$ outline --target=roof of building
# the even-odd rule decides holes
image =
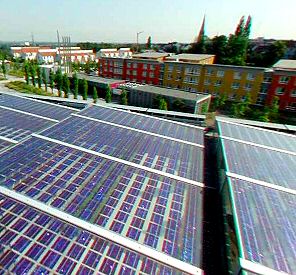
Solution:
[[[78,73],[77,76],[80,79],[85,79],[92,82],[97,83],[109,85],[110,84],[124,83],[126,82],[125,80],[109,78],[105,78],[97,76],[92,76],[85,74]]]
[[[296,248],[293,244],[293,237],[296,232],[295,216],[296,190],[296,172],[295,168],[296,160],[296,136],[226,121],[222,119],[217,123],[221,142],[225,166],[225,173],[228,179],[224,185],[228,191],[223,194],[229,194],[230,206],[232,210],[241,266],[249,272],[257,274],[259,270],[267,270],[263,274],[277,274],[281,272],[292,274],[296,267],[293,258],[296,252]],[[272,255],[269,251],[275,251]]]
[[[192,61],[196,62],[211,58],[215,57],[215,55],[203,54],[187,54],[183,53],[185,54],[180,54],[167,57],[166,60],[173,61]]]
[[[152,52],[145,52],[143,53],[133,54],[133,58],[145,59],[149,59],[149,58],[153,59],[164,58],[170,55],[168,53]]]
[[[274,69],[278,69],[291,70],[296,70],[296,60],[281,59],[281,61],[280,59],[277,63],[276,62],[273,66]]]
[[[129,90],[135,90],[149,93],[158,94],[171,97],[183,99],[187,100],[198,101],[201,99],[209,97],[211,95],[206,95],[193,93],[182,91],[177,89],[167,88],[150,85],[145,85],[137,84],[132,86],[128,86],[127,84],[123,85],[124,86]]]
[[[90,106],[78,113],[65,115],[63,120],[37,134],[33,134],[21,142],[2,151],[0,155],[1,172],[0,177],[0,224],[2,229],[0,237],[0,272],[16,274],[26,272],[69,274],[83,273],[123,274],[127,272],[149,274],[175,274],[180,272],[194,274],[202,274],[202,255],[203,209],[205,188],[203,182],[203,157],[204,153],[203,136],[203,128],[129,112],[108,107]],[[15,104],[15,109],[25,105],[29,114],[31,105],[27,101],[37,102],[25,98],[25,104]],[[0,146],[7,146],[7,140],[1,139]]]

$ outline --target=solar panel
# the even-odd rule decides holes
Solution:
[[[223,141],[225,152],[225,158],[227,162],[229,171],[240,175],[278,185],[295,190],[296,188],[296,156],[266,149],[229,140],[223,139]]]
[[[53,104],[46,103],[41,101],[31,99],[18,96],[14,96],[5,94],[0,94],[0,106],[3,106],[30,113],[57,120],[62,120],[69,116],[73,113],[78,112],[74,109],[69,108]]]
[[[14,143],[11,143],[7,141],[0,139],[0,152],[5,149],[12,145]]]
[[[246,259],[252,262],[256,262],[278,271],[285,272],[292,275],[296,268],[296,222],[296,196],[291,194],[254,184],[249,182],[236,179],[231,179],[231,185],[234,192],[234,199],[238,217],[239,225],[239,230],[242,238],[244,255]]]
[[[42,135],[98,152],[145,166],[200,182],[203,182],[203,148],[196,146],[159,137],[127,129],[114,126],[108,124],[90,120],[86,118],[73,116],[43,132]]]
[[[28,115],[10,110],[4,109],[0,107],[0,136],[6,137],[14,140],[19,141],[27,137],[34,132],[38,132],[54,124],[54,122],[34,116]]]
[[[242,125],[238,125],[221,121],[218,122],[220,131],[220,135],[237,139],[258,144],[272,147],[293,152],[296,152],[296,136],[282,134],[276,132],[266,131],[259,128],[258,129]]]
[[[79,112],[81,115],[118,124],[150,132],[179,139],[203,145],[203,129],[191,126],[187,126],[169,121],[158,119],[154,117],[150,117],[128,112],[115,109],[107,108],[100,106],[93,106]]]
[[[195,186],[163,176],[132,167],[115,161],[106,159],[65,146],[36,138],[31,138],[6,152],[0,156],[0,184],[19,192],[39,201],[82,219],[110,230],[179,259],[195,265],[200,266],[202,210],[203,196],[202,188]]]
[[[108,240],[90,233],[79,228],[52,217],[21,203],[0,195],[0,213],[1,217],[0,222],[1,227],[0,236],[0,274],[25,274],[107,274],[181,274],[181,272],[173,268],[160,263],[148,257],[127,249]]]

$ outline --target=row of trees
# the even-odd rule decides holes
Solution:
[[[236,118],[243,118],[257,120],[264,122],[278,122],[279,116],[279,98],[277,97],[274,98],[272,104],[268,106],[258,108],[252,107],[251,109],[251,99],[250,95],[246,95],[245,101],[241,102],[231,102],[227,100],[227,96],[223,94],[215,98],[212,103],[211,108],[212,111],[216,111],[216,110],[229,113],[227,114]]]
[[[269,67],[276,63],[279,59],[283,57],[286,51],[286,44],[280,40],[270,44],[259,51],[253,50],[254,45],[250,44],[249,38],[252,24],[252,18],[249,16],[246,21],[244,15],[240,20],[237,26],[234,34],[230,34],[228,37],[224,35],[215,36],[214,38],[210,39],[204,35],[195,43],[192,46],[188,51],[192,53],[199,53],[212,54],[216,55],[216,63],[220,64],[235,65],[248,65],[264,67]]]

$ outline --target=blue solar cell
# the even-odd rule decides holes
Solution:
[[[204,143],[203,138],[203,130],[201,129],[195,128],[188,126],[177,124],[173,122],[164,120],[160,120],[153,117],[143,116],[133,113],[123,111],[116,109],[105,108],[101,106],[92,106],[80,112],[81,115],[105,121],[111,122],[117,124],[126,126],[162,135],[175,138],[192,142],[202,145]]]
[[[225,122],[218,122],[220,134],[224,136],[239,139],[245,141],[252,142],[258,144],[272,147],[290,151],[292,152],[296,152],[296,136],[282,134],[280,133],[268,131],[258,128],[249,127],[244,125],[238,125]]]
[[[292,274],[296,269],[296,264],[295,260],[296,256],[296,222],[296,214],[295,210],[296,206],[296,199],[295,195],[283,192],[240,180],[235,179],[231,179],[231,183],[234,193],[234,199],[237,210],[237,214],[240,227],[239,230],[242,238],[244,254],[247,259],[253,262],[257,262],[268,267],[285,273]]]
[[[38,132],[54,124],[54,122],[50,121],[40,118],[8,110],[0,108],[0,135],[4,137],[19,141],[27,137],[34,132]]]
[[[203,195],[200,188],[186,183],[109,160],[61,145],[35,138],[31,139],[13,148],[0,158],[0,175],[4,176],[0,183],[18,191],[18,186],[22,185],[21,193],[28,195],[35,199],[62,210],[73,215],[116,232],[120,232],[123,236],[138,240],[140,243],[150,245],[163,252],[168,252],[162,247],[165,241],[172,241],[173,249],[170,255],[196,265],[200,264],[201,243],[202,203]],[[92,172],[83,174],[79,170],[68,182],[60,179],[79,163],[83,164],[84,170],[89,167],[93,167]],[[65,164],[63,172],[49,182],[47,181],[61,164]],[[163,234],[174,224],[178,224],[179,229],[168,235]],[[47,218],[37,218],[36,223],[42,226],[48,224]],[[148,228],[150,224],[158,228],[156,232],[149,232]],[[31,175],[22,172],[28,167],[33,168]],[[36,172],[47,166],[51,168],[45,173]],[[44,152],[50,155],[47,159],[43,159]],[[31,193],[32,188],[36,189],[39,193]],[[50,237],[44,238],[43,242],[50,241]],[[67,232],[68,237],[76,233]],[[194,250],[186,244],[191,243]],[[12,163],[13,156],[18,156]],[[53,187],[58,191],[52,193]],[[65,160],[73,159],[66,164]],[[188,220],[184,218],[189,214]],[[78,187],[73,189],[73,184]],[[71,192],[67,186],[71,186]],[[195,228],[190,231],[190,227]],[[120,220],[122,217],[125,221]]]
[[[73,113],[77,112],[79,112],[73,109],[69,109],[58,105],[48,104],[44,102],[40,101],[33,100],[28,98],[10,95],[4,94],[0,94],[0,106],[3,106],[30,113],[53,119],[60,120],[62,120],[69,116]]]
[[[121,272],[123,267],[126,270],[130,270],[135,273],[152,272],[146,274],[162,274],[163,270],[166,270],[166,274],[181,274],[178,270],[169,267],[147,257],[116,244],[112,241],[107,240],[65,223],[55,218],[48,216],[25,205],[0,195],[0,208],[4,213],[13,215],[16,222],[25,219],[27,212],[35,211],[39,220],[47,220],[47,224],[40,228],[37,236],[27,235],[35,224],[30,220],[26,220],[27,224],[26,228],[18,231],[9,226],[3,226],[2,219],[0,219],[0,225],[3,229],[0,236],[0,242],[2,246],[0,252],[0,272],[19,274],[50,274],[54,273],[61,274],[71,274],[75,273],[86,274],[93,274],[97,271],[114,273]],[[23,209],[23,213],[14,212],[19,206]],[[8,203],[13,208],[7,208]],[[44,245],[45,236],[48,236]]]
[[[268,182],[274,184],[293,189],[296,189],[296,156],[266,149],[258,147],[224,139],[223,141],[225,150],[225,156],[228,166],[230,172],[245,176],[251,178]]]
[[[199,181],[203,181],[203,149],[198,147],[166,139],[153,136],[135,131],[122,128],[78,117],[72,117],[43,132],[42,135],[98,152],[126,160],[165,172],[170,173],[194,180]],[[84,169],[83,173],[91,172],[91,170]],[[71,177],[68,173],[66,176]]]
[[[5,149],[10,148],[8,147],[14,144],[7,141],[3,140],[0,139],[0,152]],[[0,134],[1,136],[1,131]]]

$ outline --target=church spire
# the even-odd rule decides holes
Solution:
[[[195,42],[201,42],[199,41],[203,40],[205,33],[205,14],[204,16],[201,28],[199,34],[197,38],[197,41]]]

